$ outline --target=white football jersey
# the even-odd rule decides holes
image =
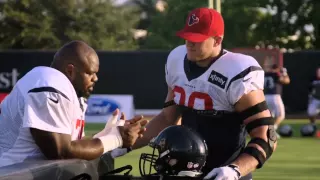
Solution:
[[[234,112],[234,105],[243,95],[258,89],[263,90],[264,82],[264,72],[258,62],[253,57],[242,54],[230,52],[224,49],[224,54],[218,59],[201,75],[193,79],[188,79],[187,73],[184,71],[188,71],[188,67],[185,68],[187,61],[186,56],[187,50],[185,45],[181,45],[172,50],[169,55],[166,64],[166,81],[169,87],[174,91],[175,95],[174,99],[175,103],[184,106],[197,110],[213,110]]]
[[[33,139],[29,128],[34,128],[46,131],[71,135],[73,141],[79,139],[83,136],[84,124],[84,114],[86,106],[83,100],[78,98],[74,88],[70,81],[64,74],[57,70],[49,67],[36,67],[30,71],[18,81],[8,96],[1,102],[0,127],[0,167],[17,163],[22,162],[28,159],[46,159],[43,155]]]

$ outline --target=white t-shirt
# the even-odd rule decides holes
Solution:
[[[71,135],[73,141],[79,139],[84,135],[84,116],[86,105],[83,100],[77,97],[74,87],[65,75],[58,70],[48,67],[36,67],[30,71],[18,81],[8,96],[1,102],[0,127],[0,167],[22,162],[28,159],[46,159],[35,143],[30,132],[30,128],[34,128],[46,131],[66,134]]]

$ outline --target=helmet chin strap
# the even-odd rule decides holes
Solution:
[[[200,176],[202,173],[190,171],[180,171],[177,176],[181,176],[194,177]]]

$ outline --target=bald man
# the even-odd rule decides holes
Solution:
[[[117,148],[130,148],[139,136],[145,129],[141,128],[148,122],[143,120],[141,116],[138,116],[124,124],[124,120],[118,120],[119,110],[116,110],[113,115],[107,122],[105,128],[91,139],[82,139],[84,127],[84,114],[86,106],[82,98],[87,98],[93,90],[94,84],[98,81],[97,74],[99,67],[99,59],[94,49],[93,49],[85,43],[80,41],[73,41],[64,45],[55,55],[51,67],[36,67],[29,72],[19,80],[11,92],[4,100],[1,105],[0,124],[0,167],[19,163],[31,159],[69,159],[73,158],[91,160],[98,158],[103,154]]]

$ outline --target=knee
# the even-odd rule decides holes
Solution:
[[[285,119],[285,112],[281,113],[280,113],[279,117],[277,118],[282,121],[283,120]]]

